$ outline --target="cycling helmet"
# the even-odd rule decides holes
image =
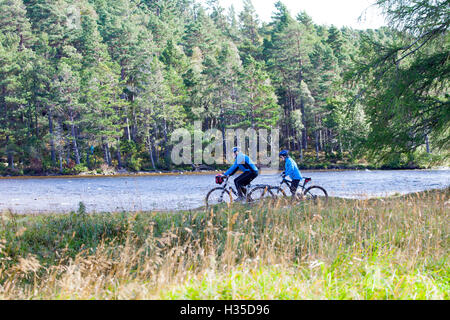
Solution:
[[[235,147],[232,149],[233,151],[234,152],[240,151],[240,148],[239,147]]]
[[[282,150],[281,152],[280,150],[279,156],[283,156],[287,157],[289,155],[289,151],[287,150]]]

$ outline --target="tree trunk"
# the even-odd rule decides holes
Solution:
[[[53,124],[52,115],[50,111],[49,110],[48,115],[49,130],[50,136],[50,141],[51,155],[51,159],[53,166],[56,166],[56,159],[55,144],[54,139]]]
[[[308,149],[307,148],[307,132],[306,119],[304,103],[303,99],[300,99],[300,107],[302,115],[302,121],[303,125],[302,134],[302,145],[304,150]]]
[[[223,152],[223,156],[222,163],[226,163],[227,151],[228,151],[227,148],[226,136],[225,129],[225,125],[222,124],[221,126],[222,140]]]
[[[59,166],[60,172],[62,175],[63,171],[63,162],[62,151],[61,148],[58,152],[59,158]]]
[[[9,151],[8,152],[7,158],[8,162],[8,166],[11,168],[14,168],[14,158],[13,154]]]
[[[332,141],[330,141],[330,149],[331,155],[334,151],[334,146]],[[332,133],[331,130],[327,130],[330,132],[328,132],[329,136],[329,140],[331,140],[333,136],[332,137]]]
[[[67,164],[69,164],[71,159],[70,156],[70,142],[68,141],[66,142],[67,146],[66,161]]]
[[[429,155],[430,153],[430,148],[428,134],[426,135],[425,136],[426,151]]]
[[[170,167],[170,149],[168,143],[168,136],[167,123],[165,119],[164,122],[164,127],[163,131],[164,143],[164,159],[167,165],[168,164]]]
[[[107,141],[106,143],[103,137],[102,139],[103,148],[104,154],[104,159],[106,164],[109,165],[110,163],[108,148],[108,146]]]
[[[153,169],[156,170],[155,161],[154,163],[153,146],[153,142],[151,137],[151,133],[149,130],[148,135],[148,148],[149,154]]]
[[[298,140],[299,145],[300,155],[300,161],[303,161],[303,150],[302,139],[300,136]]]
[[[118,162],[118,168],[121,169],[122,167],[121,155],[120,148],[120,140],[121,139],[117,138],[117,151],[116,151]]]
[[[9,147],[9,136],[7,136],[6,139],[7,156],[8,166],[10,168],[14,168],[14,158],[12,153]]]
[[[316,129],[315,134],[315,144],[316,156],[316,160],[319,161],[319,132],[317,131],[320,131]]]
[[[156,127],[154,133],[153,131],[152,141],[154,145],[153,149],[154,151],[155,157],[157,162],[159,161],[161,154],[160,156],[160,151],[157,138],[160,136],[160,133],[158,129]],[[154,138],[156,139],[153,139]]]
[[[291,150],[295,150],[297,144],[298,130],[296,127],[293,127],[292,134],[292,141],[293,145],[291,149]],[[292,115],[294,111],[296,108],[296,101],[294,97],[292,97],[291,100],[291,107],[290,114]]]
[[[352,157],[353,157],[353,153],[351,140],[349,140],[348,143],[348,150],[351,156]]]
[[[107,161],[108,165],[108,166],[112,166],[112,160],[110,150],[109,145],[107,142],[105,146],[106,148],[107,157],[108,163]]]
[[[75,160],[77,165],[81,163],[80,160],[80,156],[77,144],[76,134],[75,131],[75,127],[74,122],[73,115],[70,116],[71,124],[71,131],[73,148],[75,156]]]
[[[39,132],[38,121],[38,117],[37,113],[38,114],[37,106],[36,104],[34,113],[35,121],[35,134],[38,139],[39,136]]]
[[[126,133],[128,141],[131,141],[130,127],[129,122],[128,116],[126,116]]]
[[[134,142],[137,142],[137,131],[138,127],[136,114],[134,108],[132,108],[132,120],[131,133],[131,137]],[[131,95],[131,103],[133,103],[135,99],[134,95]]]
[[[103,143],[104,159],[105,163],[108,164],[108,157],[107,152],[106,145],[107,144]]]
[[[320,145],[319,143],[320,147],[320,151],[323,151],[324,147],[323,136],[323,130],[320,130],[319,133],[319,137]]]

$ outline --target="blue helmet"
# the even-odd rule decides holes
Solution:
[[[281,152],[280,150],[279,156],[283,156],[287,157],[289,155],[289,151],[287,150],[282,150]]]
[[[233,151],[234,152],[240,151],[240,148],[239,147],[235,147],[232,149]]]

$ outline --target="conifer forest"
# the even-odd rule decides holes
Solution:
[[[200,122],[203,131],[214,127],[223,132],[228,128],[280,130],[280,148],[292,150],[299,166],[319,166],[324,163],[364,164],[394,168],[439,165],[448,161],[450,146],[449,76],[450,72],[449,0],[374,0],[374,5],[382,9],[389,24],[383,28],[363,30],[316,24],[307,12],[291,12],[282,1],[275,2],[270,23],[260,21],[251,0],[242,0],[244,9],[223,8],[217,0],[198,1],[194,0],[0,0],[0,175],[74,174],[106,166],[131,171],[145,171],[183,169],[192,170],[190,166],[177,167],[169,160],[174,143],[170,136],[178,127],[194,131],[194,122]]]

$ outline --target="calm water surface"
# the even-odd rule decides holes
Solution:
[[[178,175],[174,176],[107,177],[85,178],[43,178],[0,180],[0,211],[8,209],[16,213],[65,212],[78,209],[79,202],[83,202],[89,212],[111,211],[172,210],[193,209],[203,205],[206,193],[215,186],[214,175]],[[322,185],[331,196],[350,198],[358,198],[390,195],[396,193],[404,194],[438,188],[444,188],[450,186],[450,170],[411,170],[389,171],[382,170],[372,171],[365,170],[359,171],[302,171],[303,176],[312,177],[312,184]],[[278,184],[280,180],[279,174],[262,174],[254,180],[254,183],[263,183]]]

